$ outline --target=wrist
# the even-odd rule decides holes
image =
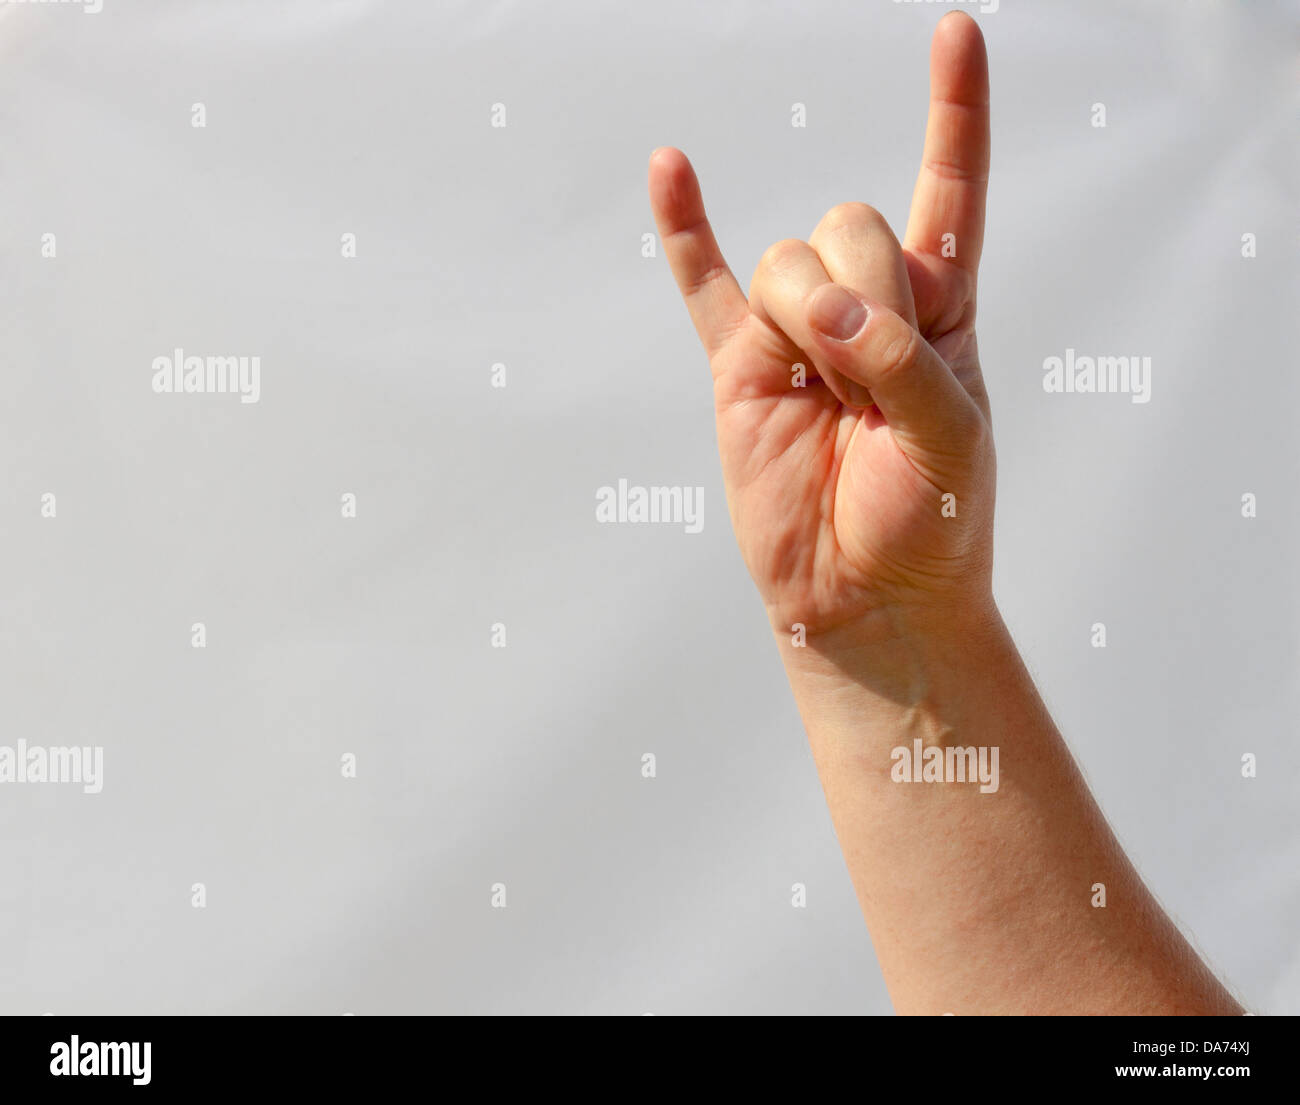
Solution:
[[[808,638],[801,646],[792,634],[778,635],[778,644],[791,686],[815,752],[833,748],[853,754],[863,765],[874,764],[873,774],[889,771],[889,750],[920,738],[924,745],[959,743],[999,744],[1008,728],[1021,729],[1024,717],[1036,717],[1035,729],[1050,725],[1004,622],[992,599],[945,608],[883,607],[853,623]]]
[[[1009,636],[991,593],[944,604],[885,604],[832,629],[809,632],[791,626],[788,630],[775,626],[773,630],[782,659],[792,683],[804,677],[846,679],[856,683],[903,679],[937,665],[957,666],[972,659],[975,652],[1009,641]]]

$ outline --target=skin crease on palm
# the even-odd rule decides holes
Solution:
[[[881,216],[863,203],[845,203],[827,213],[807,240],[780,241],[764,254],[746,296],[727,266],[709,225],[694,171],[681,151],[662,147],[649,160],[649,193],[664,250],[712,367],[719,448],[733,529],[763,601],[811,746],[837,835],[896,1011],[923,1013],[1241,1013],[1241,1007],[1211,973],[1147,889],[1107,825],[1000,617],[991,589],[995,466],[989,407],[973,332],[990,150],[988,72],[983,36],[969,15],[950,12],[937,25],[931,49],[929,122],[909,220],[901,245]],[[891,777],[891,750],[916,743],[1000,750],[1001,783],[987,795],[964,783],[917,789]],[[805,387],[795,386],[797,364],[809,365]],[[1105,908],[1095,907],[1098,885],[1109,895]]]

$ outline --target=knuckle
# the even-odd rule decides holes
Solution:
[[[889,228],[886,220],[876,209],[865,203],[854,201],[839,204],[831,208],[823,218],[817,229],[818,234],[833,234],[849,228],[871,229],[876,228]]]
[[[726,275],[729,271],[725,263],[718,262],[709,265],[693,273],[683,281],[682,289],[687,298],[694,297],[702,292],[716,281]]]
[[[918,332],[900,319],[882,336],[876,366],[877,374],[882,378],[888,378],[907,371],[916,363],[921,354],[921,339]]]
[[[760,271],[780,271],[796,263],[801,259],[808,248],[805,243],[797,239],[784,239],[774,243],[765,250],[760,260],[758,267]]]

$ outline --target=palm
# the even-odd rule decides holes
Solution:
[[[862,412],[846,405],[814,374],[803,389],[791,389],[782,378],[793,364],[810,360],[786,335],[753,316],[714,360],[715,398],[719,446],[733,521],[748,566],[768,602],[790,619],[824,627],[858,615],[906,586],[921,563],[937,573],[951,556],[952,527],[944,525],[933,504],[944,491],[920,473],[900,447],[882,415],[874,406]],[[936,347],[953,351],[954,370],[970,390],[978,381],[978,363],[966,355],[966,331],[940,334],[921,332]],[[949,287],[918,304],[918,317],[936,319],[965,316],[962,288]],[[987,410],[982,388],[972,395]]]

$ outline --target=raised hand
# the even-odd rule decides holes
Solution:
[[[779,631],[801,622],[811,636],[896,608],[982,607],[991,602],[991,540],[995,467],[987,400],[975,344],[976,275],[982,244],[989,149],[987,62],[981,33],[972,18],[956,12],[938,23],[931,49],[931,100],[922,164],[902,247],[881,215],[863,203],[843,203],[826,214],[807,241],[784,240],[766,250],[746,297],[722,256],[706,215],[695,172],[681,151],[665,147],[651,155],[649,183],[652,205],[665,252],[712,367],[719,444],[733,526],[748,567]]]
[[[781,241],[764,254],[746,299],[724,261],[706,218],[695,174],[681,152],[663,148],[650,159],[650,191],[662,242],[713,369],[718,435],[733,524],[744,556],[764,598],[840,842],[895,1008],[902,1013],[1241,1013],[1241,1008],[1204,965],[1146,889],[1097,809],[992,600],[990,576],[995,459],[973,328],[989,154],[987,61],[980,32],[968,16],[953,13],[938,22],[931,53],[931,106],[921,169],[902,246],[876,211],[856,202],[835,207],[807,241]],[[1100,884],[1112,898],[1104,910],[1088,897]],[[805,387],[794,387],[801,362],[812,370]]]

